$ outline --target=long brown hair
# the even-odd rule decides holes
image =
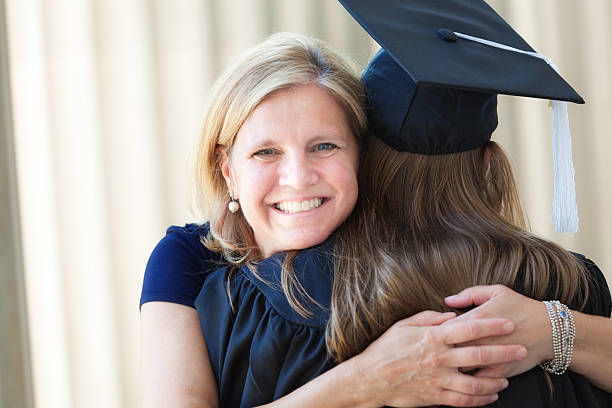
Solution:
[[[585,274],[571,254],[554,244],[539,238],[527,232],[511,164],[502,149],[494,142],[463,153],[431,156],[399,152],[370,136],[360,168],[360,200],[355,210],[336,235],[335,273],[330,320],[327,327],[327,343],[329,351],[340,362],[361,351],[395,322],[423,310],[449,311],[443,299],[473,285],[502,284],[515,289],[532,298],[542,300],[548,295],[567,303],[587,288]],[[484,160],[487,149],[490,153],[490,160]]]

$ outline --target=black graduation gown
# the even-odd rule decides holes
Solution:
[[[211,273],[206,279],[195,304],[199,314],[213,369],[219,388],[220,407],[248,407],[271,402],[294,390],[332,367],[334,363],[327,354],[325,346],[325,325],[328,317],[331,294],[333,266],[328,255],[329,243],[319,247],[301,252],[296,259],[295,268],[299,279],[304,288],[321,307],[313,305],[314,317],[302,318],[291,308],[281,289],[280,267],[283,257],[279,255],[260,262],[257,269],[260,276],[266,283],[259,279],[247,268],[242,268],[232,276],[230,288],[233,310],[229,301],[227,291],[227,269],[223,268]],[[576,408],[581,407],[612,408],[612,395],[592,385],[582,376],[569,371],[561,376],[551,375],[554,393],[551,398],[544,371],[537,367],[521,375],[511,378],[509,387],[500,393],[500,399],[490,406],[532,408],[559,407]],[[587,313],[610,317],[612,303],[605,279],[597,267],[583,256],[578,256],[591,276],[591,288]]]

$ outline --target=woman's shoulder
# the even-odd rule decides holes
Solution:
[[[209,249],[204,245],[204,241],[209,235],[209,223],[199,224],[192,223],[182,226],[171,226],[166,230],[166,234],[159,242],[154,249],[149,260],[147,267],[152,266],[157,266],[161,263],[162,266],[171,266],[178,263],[183,266],[202,267],[207,269],[212,266],[218,267],[218,263],[222,259],[221,255],[214,252]]]
[[[585,312],[591,314],[595,314],[609,317],[612,312],[612,299],[607,281],[601,270],[593,261],[582,254],[572,252],[573,255],[584,269],[586,273],[588,288],[588,300]]]
[[[182,304],[193,307],[195,298],[199,292],[206,277],[210,272],[218,268],[222,259],[221,255],[210,250],[204,246],[203,241],[209,234],[209,224],[187,224],[183,226],[171,226],[166,230],[166,234],[153,249],[146,266],[140,304],[152,301],[163,301]]]
[[[210,231],[210,226],[208,222],[203,223],[188,223],[183,226],[173,225],[169,226],[166,231],[166,236],[162,240],[162,241],[167,238],[173,239],[172,238],[182,237],[187,240],[200,240],[208,235]]]

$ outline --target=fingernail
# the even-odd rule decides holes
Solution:
[[[457,314],[454,312],[444,312],[443,315],[446,316],[454,316]]]
[[[503,330],[506,331],[512,331],[514,326],[512,322],[506,322],[503,326]]]
[[[507,379],[502,379],[501,381],[501,385],[504,389],[508,387],[509,383]]]
[[[445,297],[445,300],[449,300],[455,298],[459,297],[457,296],[459,295],[453,295]]]
[[[497,394],[493,394],[495,395],[492,395],[490,401],[493,402],[497,400],[498,399],[498,395]]]
[[[516,354],[518,359],[525,359],[523,358],[527,357],[528,352],[527,351],[525,348],[522,348],[518,350]]]

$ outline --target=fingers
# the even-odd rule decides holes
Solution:
[[[494,394],[485,396],[468,395],[448,390],[444,390],[440,392],[440,404],[449,406],[460,407],[474,407],[487,405],[492,403],[498,399],[498,395]]]
[[[473,375],[474,377],[485,378],[496,378],[509,376],[507,375],[511,373],[511,366],[507,364],[498,364],[496,365],[488,366],[477,371]]]
[[[432,311],[425,311],[416,314],[399,322],[400,325],[421,326],[436,326],[441,324],[457,316],[455,312],[449,312],[443,313]]]
[[[445,302],[448,306],[458,308],[463,308],[475,305],[481,305],[497,294],[506,287],[502,285],[483,285],[467,288],[459,293],[445,298]]]
[[[435,367],[480,367],[520,360],[524,359],[527,355],[527,349],[521,345],[497,345],[493,346],[484,346],[455,348],[440,354],[435,354],[431,356],[431,364]]]
[[[491,318],[487,319],[475,319],[450,323],[439,327],[443,341],[447,344],[458,344],[467,342],[486,337],[495,336],[506,335],[510,333],[514,330],[514,324],[510,320],[499,318]]]
[[[508,380],[504,378],[476,378],[472,376],[463,374],[458,374],[449,377],[444,387],[445,389],[440,392],[440,403],[448,406],[467,407],[480,406],[490,404],[498,399],[497,393],[508,387]]]
[[[486,396],[500,392],[508,386],[508,380],[504,378],[477,378],[471,375],[457,373],[448,377],[447,381],[443,384],[443,388],[452,391],[464,394],[471,395]]]

